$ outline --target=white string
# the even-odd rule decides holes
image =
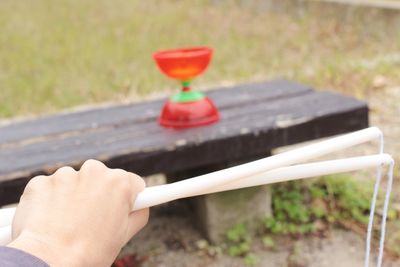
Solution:
[[[369,217],[367,234],[366,245],[365,261],[364,265],[365,267],[369,267],[370,259],[371,242],[372,232],[375,210],[377,197],[382,176],[382,166],[379,166],[377,169],[376,181],[375,183],[372,201],[371,204],[370,213]]]
[[[392,190],[393,178],[394,162],[392,161],[389,165],[387,173],[388,178],[383,211],[381,226],[381,232],[379,246],[379,251],[377,261],[377,267],[381,267],[383,261],[384,247],[386,228],[386,223],[391,192]],[[373,195],[371,203],[367,234],[365,258],[364,267],[369,267],[370,259],[371,244],[372,232],[374,218],[376,206],[376,202],[380,184],[382,177],[382,170],[383,166],[379,166],[377,169],[376,178]],[[380,136],[379,153],[381,154],[383,153],[384,145],[383,135]]]
[[[382,166],[379,166],[377,169],[373,195],[371,203],[369,218],[368,225],[366,244],[365,258],[364,267],[369,267],[370,260],[371,242],[373,224],[377,197],[382,176]],[[379,154],[382,154],[384,149],[384,141],[383,134],[381,134],[379,140]]]
[[[387,176],[388,176],[387,189],[386,193],[385,198],[383,213],[381,227],[381,233],[379,249],[379,253],[377,263],[377,267],[381,267],[383,259],[384,247],[385,236],[386,228],[386,222],[388,210],[388,208],[390,200],[390,196],[392,188],[393,178],[394,162],[392,161],[389,166]]]

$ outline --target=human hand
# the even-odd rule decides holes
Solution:
[[[23,250],[44,260],[51,266],[86,266],[110,266],[123,246],[147,223],[149,215],[149,209],[131,212],[133,204],[138,193],[144,189],[145,185],[144,180],[138,176],[120,169],[109,169],[103,163],[93,160],[88,160],[83,165],[80,170],[76,171],[70,167],[64,167],[57,170],[52,176],[38,176],[32,179],[26,187],[16,211],[12,226],[12,241],[8,246]]]

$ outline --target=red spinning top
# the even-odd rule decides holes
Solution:
[[[204,72],[209,64],[212,54],[212,49],[207,47],[195,47],[193,48],[175,49],[156,52],[153,56],[160,70],[166,75],[181,82],[182,86],[182,90],[167,100],[163,108],[159,118],[159,124],[165,127],[180,128],[187,128],[209,124],[219,120],[219,113],[213,102],[202,93],[197,91],[192,91],[190,87],[191,81],[197,76]]]

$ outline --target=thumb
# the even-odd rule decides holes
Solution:
[[[126,238],[125,244],[126,243],[138,232],[147,224],[149,217],[149,207],[145,209],[139,210],[131,213],[128,218],[128,224]]]
[[[142,209],[137,211],[131,212],[128,216],[128,222],[126,236],[126,243],[138,232],[147,224],[149,217],[149,208],[145,208],[147,209]],[[133,208],[133,203],[134,203],[136,199],[138,194],[145,188],[145,181],[140,177],[135,174],[131,174],[132,193],[133,193],[131,205]]]

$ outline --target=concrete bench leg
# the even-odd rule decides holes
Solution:
[[[253,230],[260,225],[260,221],[267,216],[271,215],[271,195],[268,186],[255,187],[218,193],[195,197],[184,200],[194,213],[193,219],[198,228],[202,231],[206,238],[212,242],[217,243],[224,241],[226,232],[232,227],[238,223],[246,223],[250,230]],[[242,163],[250,161],[255,159],[249,159],[249,160],[232,163],[220,164],[186,171],[177,173],[172,173],[167,175],[167,181],[172,182],[188,178]]]

